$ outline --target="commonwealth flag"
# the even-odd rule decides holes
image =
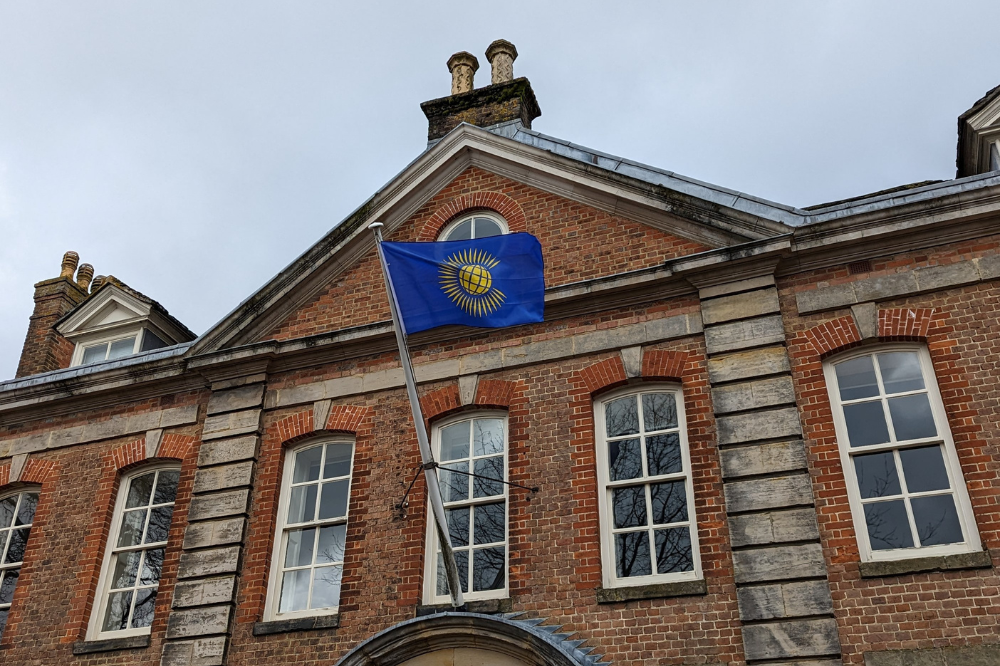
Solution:
[[[406,333],[413,333],[445,325],[463,325],[475,327],[497,328],[542,321],[544,304],[543,260],[539,241],[528,233],[516,233],[473,240],[411,243],[383,242],[382,246],[392,286]]]

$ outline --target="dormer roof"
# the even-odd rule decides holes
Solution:
[[[969,109],[958,118],[957,178],[990,172],[997,169],[997,153],[1000,142],[1000,85],[988,92]]]

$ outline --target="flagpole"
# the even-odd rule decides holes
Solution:
[[[374,222],[367,227],[372,230],[375,236],[378,255],[384,276],[391,314],[407,391],[415,426],[429,498],[439,537],[453,607],[457,608],[465,605],[459,577],[458,569],[447,525],[443,503],[438,480],[437,465],[434,461],[416,388],[412,366],[406,343],[406,336],[382,247],[381,222]]]

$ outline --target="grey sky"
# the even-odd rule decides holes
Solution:
[[[427,126],[418,104],[450,91],[445,61],[454,51],[469,50],[481,60],[478,86],[490,80],[483,50],[496,37],[511,40],[520,52],[514,75],[530,77],[543,112],[535,130],[779,202],[805,206],[920,180],[953,178],[957,116],[1000,80],[997,51],[1000,2],[853,1],[765,2],[368,2],[53,2],[0,0],[0,361],[0,379],[13,376],[32,306],[32,283],[57,275],[63,251],[74,249],[101,274],[113,274],[161,303],[197,333],[203,332],[366,199],[425,148]]]

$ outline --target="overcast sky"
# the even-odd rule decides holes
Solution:
[[[113,274],[161,303],[200,335],[347,215],[426,147],[426,124],[418,103],[449,93],[448,56],[458,50],[472,51],[481,61],[477,85],[490,82],[484,50],[493,39],[506,38],[518,47],[515,76],[529,76],[543,112],[535,130],[786,204],[805,206],[921,180],[954,178],[956,117],[1000,81],[1000,2],[839,0],[635,2],[429,2],[79,1],[0,0],[0,378],[13,377],[32,307],[33,282],[57,276],[63,251],[74,249],[101,274]]]

